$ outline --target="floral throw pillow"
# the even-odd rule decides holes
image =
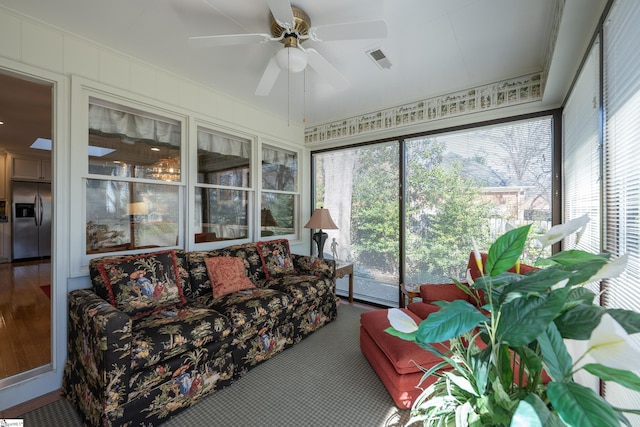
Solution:
[[[257,242],[257,246],[258,250],[266,277],[270,280],[289,274],[296,274],[288,240],[284,239],[280,240],[268,241],[263,241]]]
[[[205,259],[208,274],[212,285],[214,298],[218,297],[241,290],[255,287],[252,281],[247,277],[244,262],[240,257],[210,257]]]
[[[107,288],[111,304],[131,316],[140,315],[177,304],[186,302],[180,285],[176,255],[174,251],[164,251],[105,260],[98,263],[98,269]]]

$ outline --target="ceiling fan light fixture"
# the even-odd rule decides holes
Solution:
[[[295,47],[285,47],[277,52],[276,57],[276,61],[279,67],[284,71],[288,71],[295,73],[302,71],[307,67],[307,54],[300,49]]]

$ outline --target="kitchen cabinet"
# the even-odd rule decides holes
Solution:
[[[51,181],[51,159],[38,159],[17,157],[13,157],[12,178],[17,179]]]

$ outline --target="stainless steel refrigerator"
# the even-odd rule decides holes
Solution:
[[[52,214],[51,197],[51,183],[13,181],[12,186],[12,225],[13,259],[36,258],[51,257],[51,218]]]

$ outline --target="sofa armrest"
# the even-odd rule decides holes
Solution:
[[[81,376],[81,381],[75,384],[82,384],[91,389],[93,396],[98,399],[101,406],[113,408],[127,401],[130,372],[132,337],[132,319],[87,288],[70,292],[68,296],[69,317],[68,328],[68,368],[72,370],[71,375]]]
[[[451,283],[449,284],[425,284],[420,286],[420,296],[423,302],[430,303],[443,300],[445,301],[464,300],[469,301],[469,295],[456,285]]]
[[[299,274],[321,276],[331,279],[335,279],[336,269],[336,264],[334,260],[296,254],[292,254],[295,269]]]

